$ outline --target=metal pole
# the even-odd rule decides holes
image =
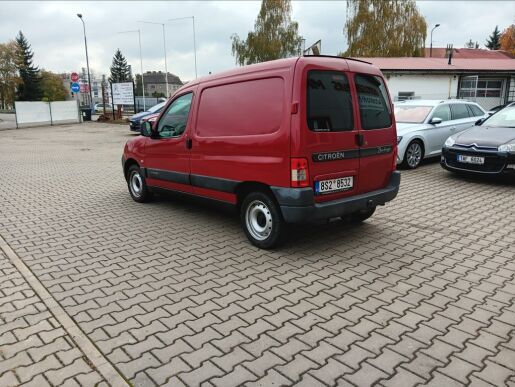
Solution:
[[[142,80],[142,87],[143,99],[143,103],[144,111],[146,111],[145,91],[144,77],[142,61],[142,57],[141,40],[141,34],[139,28],[138,31],[139,44],[140,56],[140,65]]]
[[[88,81],[89,92],[90,104],[90,109],[92,106],[92,99],[91,82],[89,64],[89,59],[88,52],[86,35],[85,24],[81,14],[77,14],[77,15],[81,20],[83,25],[84,37],[85,44],[86,58],[87,63]]]
[[[440,24],[436,24],[431,31],[430,38],[430,57],[432,57],[432,51],[433,39],[432,41],[433,32],[436,28],[440,26]]]
[[[197,70],[197,60],[196,43],[195,24],[195,20],[194,16],[192,16],[193,30],[193,36],[194,50],[195,68],[195,75],[196,79],[198,77]]]
[[[163,34],[164,51],[165,67],[165,72],[166,92],[166,97],[168,100],[169,96],[168,75],[167,65],[166,48],[165,25],[164,23],[162,24]]]

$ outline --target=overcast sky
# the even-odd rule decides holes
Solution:
[[[195,16],[198,70],[199,76],[234,67],[235,62],[231,52],[231,34],[236,33],[245,38],[248,31],[252,29],[260,7],[260,1],[143,2],[135,1],[101,2],[18,2],[0,1],[0,43],[14,38],[19,30],[23,30],[35,53],[34,62],[42,68],[57,72],[79,71],[85,64],[84,44],[82,25],[76,14],[82,12],[86,25],[91,70],[99,73],[108,71],[115,49],[120,48],[135,72],[140,72],[137,33],[117,34],[121,31],[141,29],[144,70],[164,70],[164,61],[162,29],[160,25],[142,24],[140,20],[161,22],[180,17]],[[444,47],[448,42],[458,48],[471,38],[483,47],[488,36],[497,24],[501,30],[515,22],[515,3],[511,1],[470,1],[417,1],[417,5],[430,26],[440,23],[433,36],[433,47]],[[299,23],[300,34],[305,37],[307,46],[321,38],[323,54],[333,55],[346,49],[347,43],[343,31],[346,15],[346,1],[292,1],[292,18]],[[190,19],[166,23],[166,38],[168,70],[184,80],[190,80],[195,77],[194,65],[192,24]],[[429,48],[429,31],[426,44]]]

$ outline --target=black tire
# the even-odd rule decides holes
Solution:
[[[151,199],[152,195],[148,188],[146,184],[145,178],[140,168],[136,164],[129,167],[127,174],[127,179],[128,189],[131,196],[133,200],[139,203],[143,203],[148,201]]]
[[[242,226],[247,237],[252,244],[261,249],[270,249],[278,245],[284,232],[284,222],[279,207],[272,196],[263,192],[252,192],[246,196],[242,203],[240,211],[240,215]]]
[[[359,223],[364,221],[371,217],[374,213],[376,209],[375,205],[374,207],[373,207],[369,209],[359,211],[352,214],[351,213],[350,220],[353,223]]]
[[[401,166],[408,169],[416,169],[420,164],[424,157],[424,146],[420,140],[412,140],[408,145],[404,154],[403,161]]]

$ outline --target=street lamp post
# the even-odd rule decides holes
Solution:
[[[167,65],[166,46],[166,38],[165,27],[165,23],[154,22],[146,21],[140,21],[140,22],[148,24],[155,24],[160,25],[162,26],[163,36],[164,57],[165,63],[165,72],[166,92],[166,97],[169,98],[169,94],[168,75]]]
[[[186,16],[188,17],[184,17],[169,19],[168,22],[182,20],[188,19],[192,18],[193,36],[194,56],[195,71],[195,75],[196,79],[198,77],[197,70],[197,61],[196,42],[195,22],[195,20],[194,16]]]
[[[440,26],[440,24],[436,24],[431,31],[430,46],[430,57],[432,57],[432,48],[433,42],[432,35],[433,37],[433,32],[436,28]]]
[[[139,29],[137,30],[132,30],[119,32],[120,34],[123,33],[133,33],[137,32],[138,34],[139,47],[140,59],[140,68],[142,79],[143,100],[143,107],[145,112],[146,110],[145,92],[144,77],[142,61],[142,57],[141,38],[141,34]]]
[[[90,107],[92,107],[92,92],[91,90],[92,88],[90,75],[89,62],[88,52],[86,35],[85,24],[81,14],[77,14],[77,15],[80,19],[82,21],[84,34],[85,48],[87,65],[88,79],[88,83],[90,102]]]

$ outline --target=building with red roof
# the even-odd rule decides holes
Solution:
[[[515,100],[515,59],[505,52],[476,49],[453,49],[453,54],[451,58],[445,58],[445,53],[439,48],[433,48],[433,57],[418,57],[388,58],[384,57],[360,58],[379,67],[387,79],[390,92],[393,100],[418,99],[437,99],[462,98],[475,101],[486,109]]]

